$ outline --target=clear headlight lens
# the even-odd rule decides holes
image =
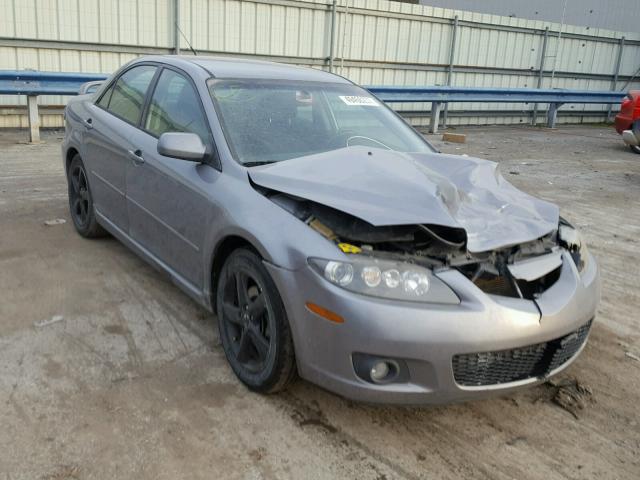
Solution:
[[[427,274],[413,270],[409,270],[402,273],[404,291],[410,294],[418,296],[423,295],[427,293],[430,287],[429,278]]]
[[[312,258],[308,260],[313,269],[331,283],[353,292],[372,296],[397,300],[447,304],[457,304],[461,302],[454,292],[428,269],[417,265],[373,258],[364,256],[355,256],[347,262]]]
[[[329,261],[324,268],[324,275],[326,279],[340,286],[345,286],[351,283],[353,279],[353,268],[351,264],[341,262]]]
[[[386,286],[393,289],[398,287],[402,281],[401,273],[396,269],[391,269],[383,272],[382,275],[384,279]]]

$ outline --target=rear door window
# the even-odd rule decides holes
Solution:
[[[132,124],[137,125],[144,105],[145,97],[147,91],[156,71],[157,67],[149,65],[142,65],[129,70],[120,76],[116,82],[110,97],[107,109],[115,115]]]

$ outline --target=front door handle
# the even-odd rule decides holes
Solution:
[[[142,153],[140,149],[134,150],[136,151],[129,150],[128,153],[129,158],[133,160],[133,161],[136,165],[140,165],[144,163],[145,161],[142,155]]]
[[[88,129],[92,129],[93,128],[92,119],[90,118],[88,118],[84,120],[83,121],[84,126]]]

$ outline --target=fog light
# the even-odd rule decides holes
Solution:
[[[378,385],[385,385],[393,383],[405,383],[409,381],[409,371],[406,362],[401,359],[388,358],[354,352],[352,355],[352,361],[356,375],[365,382]]]
[[[372,367],[370,372],[370,376],[372,380],[376,382],[383,382],[389,373],[389,365],[384,361],[377,361]]]

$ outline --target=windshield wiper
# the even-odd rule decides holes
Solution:
[[[252,167],[266,165],[278,162],[276,160],[272,160],[270,161],[254,161],[242,163],[243,166],[248,167]]]

